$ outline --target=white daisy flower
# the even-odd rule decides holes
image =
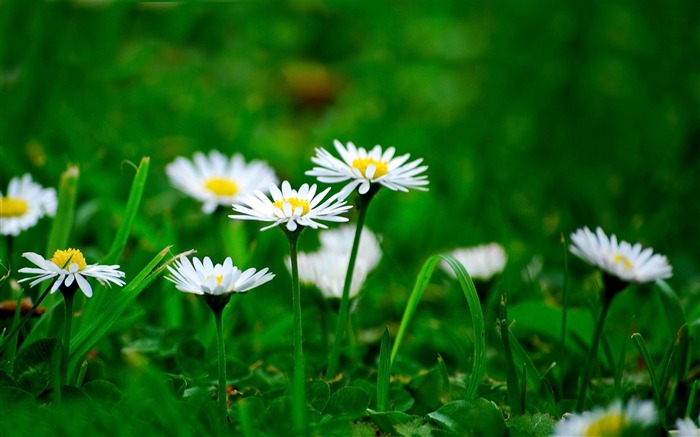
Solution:
[[[175,267],[167,266],[171,276],[166,276],[167,279],[176,284],[178,290],[199,295],[212,295],[217,296],[235,293],[244,293],[269,281],[276,276],[272,273],[268,273],[268,268],[257,271],[253,268],[242,271],[233,265],[231,257],[227,257],[222,264],[213,264],[210,258],[206,256],[202,261],[195,256],[191,262],[186,256],[175,262]]]
[[[341,298],[355,230],[352,225],[345,225],[336,230],[325,231],[320,234],[320,238],[322,245],[318,251],[310,253],[298,253],[298,261],[299,279],[301,283],[314,286],[320,290],[326,298]],[[381,258],[381,250],[377,238],[367,228],[363,228],[350,290],[350,297],[354,298],[360,291],[368,275],[377,265]],[[291,270],[291,263],[290,258],[286,256],[285,261],[287,268]]]
[[[571,234],[572,245],[570,251],[585,261],[600,268],[605,272],[627,282],[643,283],[671,277],[672,269],[665,256],[653,253],[651,248],[642,249],[641,244],[632,245],[625,241],[618,242],[616,236],[607,237],[601,228],[597,228],[595,234],[585,226]]]
[[[657,419],[657,414],[653,402],[649,401],[630,400],[624,408],[619,400],[615,402],[607,408],[597,408],[592,411],[569,415],[557,423],[553,436],[560,437],[591,436],[611,436],[638,435],[643,430],[655,424]]]
[[[61,286],[70,287],[76,284],[88,298],[92,296],[92,288],[86,278],[91,277],[96,279],[103,285],[111,286],[110,282],[122,287],[126,283],[119,278],[125,277],[124,272],[118,270],[119,265],[108,266],[95,264],[87,265],[85,258],[80,250],[71,248],[64,250],[57,250],[49,261],[45,259],[40,255],[32,252],[27,252],[22,255],[38,267],[27,267],[19,269],[20,273],[32,274],[36,276],[20,279],[19,283],[31,280],[30,288],[41,282],[56,278],[50,292],[55,293]]]
[[[323,201],[330,188],[329,188],[316,195],[317,186],[304,184],[297,190],[292,189],[288,181],[283,181],[281,189],[274,185],[270,185],[269,189],[273,199],[269,199],[263,192],[256,190],[253,195],[244,196],[239,199],[239,204],[233,204],[233,210],[241,214],[228,215],[231,219],[254,220],[274,223],[261,229],[265,230],[286,223],[286,229],[292,232],[296,230],[299,225],[314,228],[327,228],[327,226],[317,221],[347,222],[348,218],[339,215],[349,210],[351,206],[335,195]]]
[[[21,178],[17,177],[11,179],[5,196],[0,191],[0,234],[16,236],[21,232],[35,225],[41,217],[45,215],[54,216],[57,208],[57,200],[56,191],[52,188],[44,188],[32,180],[31,174],[25,174]]]
[[[406,191],[410,188],[426,191],[428,190],[423,186],[428,185],[427,175],[422,174],[429,166],[420,166],[422,159],[417,159],[407,164],[410,154],[394,157],[395,147],[389,147],[383,152],[381,146],[377,145],[369,151],[361,147],[357,148],[351,141],[345,147],[338,140],[334,140],[334,145],[342,160],[335,157],[323,148],[315,148],[316,154],[311,161],[320,166],[307,171],[306,175],[317,177],[319,181],[326,183],[335,183],[351,180],[341,191],[340,197],[346,197],[359,185],[359,193],[364,194],[368,192],[372,183],[378,183],[392,190]]]
[[[497,243],[492,243],[473,247],[455,249],[450,253],[464,266],[471,277],[478,280],[487,281],[497,274],[501,273],[505,266],[507,259],[505,251],[501,245]],[[440,265],[451,277],[456,278],[454,271],[449,266],[446,262],[442,261]]]
[[[195,153],[192,161],[180,156],[166,166],[166,173],[170,180],[171,184],[183,192],[204,203],[202,209],[204,213],[211,214],[218,205],[228,205],[238,201],[240,197],[252,193],[256,190],[266,190],[270,184],[276,184],[278,180],[273,170],[265,163],[261,161],[252,161],[246,165],[243,157],[239,154],[234,154],[230,159],[214,149],[207,156],[200,152]]]
[[[678,431],[670,431],[670,436],[685,437],[696,437],[700,436],[700,429],[695,423],[692,419],[688,418],[680,419],[680,418],[676,420],[675,425]],[[700,417],[698,417],[698,421],[700,421]]]

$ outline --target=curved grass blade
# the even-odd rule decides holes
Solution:
[[[510,344],[510,331],[508,323],[506,296],[505,294],[501,296],[500,309],[500,316],[499,325],[505,358],[506,366],[507,390],[511,413],[515,415],[521,415],[524,411],[523,407],[521,387],[518,381],[517,368],[514,361],[512,350]]]
[[[466,399],[475,399],[477,392],[478,386],[483,376],[485,367],[485,343],[484,320],[478,295],[472,280],[464,266],[452,256],[448,254],[439,254],[430,257],[423,265],[410,296],[392,349],[391,358],[391,364],[394,362],[403,338],[420,301],[423,293],[429,281],[438,262],[444,260],[455,273],[467,301],[470,310],[474,333],[474,356],[472,370],[466,393]]]
[[[78,182],[80,173],[77,166],[71,165],[62,173],[58,188],[58,205],[56,214],[53,220],[47,244],[46,253],[46,257],[50,258],[56,250],[66,248],[69,240],[69,236],[73,225],[78,186]]]
[[[116,264],[120,258],[126,245],[129,236],[140,205],[148,173],[150,161],[150,157],[143,157],[137,169],[127,202],[124,214],[124,218],[108,253],[100,262],[100,264]]]
[[[381,340],[378,364],[377,387],[377,412],[385,412],[389,410],[389,395],[391,371],[390,338],[388,327],[385,329]]]
[[[654,368],[654,364],[649,353],[643,338],[640,333],[634,333],[631,337],[634,344],[637,348],[647,368],[653,388],[655,398],[657,403],[657,407],[660,406],[661,399],[661,395],[658,377]]]
[[[110,295],[110,299],[105,299],[101,305],[90,305],[95,309],[74,335],[71,344],[70,361],[72,365],[82,358],[99,339],[107,333],[123,312],[152,281],[159,276],[167,266],[179,258],[188,255],[194,251],[184,252],[173,257],[165,263],[157,266],[170,250],[170,245],[155,256],[141,271],[137,276],[122,289]]]

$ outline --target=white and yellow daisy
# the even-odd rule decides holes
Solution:
[[[678,418],[675,423],[676,431],[672,430],[668,433],[674,437],[700,437],[700,429],[691,418],[686,418],[682,419]],[[698,421],[700,422],[700,417],[698,417]]]
[[[57,208],[57,200],[56,191],[52,188],[44,188],[33,181],[30,174],[26,174],[21,177],[12,178],[5,196],[0,191],[0,234],[16,236],[21,232],[33,226],[45,215],[54,216]]]
[[[557,423],[553,436],[558,437],[593,437],[606,436],[610,437],[617,436],[636,436],[643,435],[644,430],[655,424],[657,419],[656,409],[651,401],[644,401],[630,400],[624,408],[620,401],[616,401],[606,409],[598,408],[592,411],[569,415]]]
[[[577,230],[571,234],[572,245],[570,251],[588,263],[600,268],[605,272],[627,282],[643,283],[672,277],[672,269],[665,256],[653,253],[651,248],[642,249],[641,244],[632,245],[625,241],[618,242],[614,233],[609,239],[601,229],[597,227],[595,235],[589,228],[585,227]]]
[[[210,295],[219,296],[234,293],[244,293],[273,279],[276,275],[268,272],[268,267],[256,272],[255,267],[242,271],[234,266],[231,258],[227,257],[222,264],[213,264],[210,258],[206,256],[202,261],[195,256],[191,262],[186,256],[175,262],[175,267],[167,266],[171,275],[165,278],[176,284],[177,289],[184,292],[200,295]]]
[[[507,258],[504,248],[499,243],[491,243],[472,247],[455,249],[451,253],[466,269],[472,279],[485,281],[502,272],[506,264]],[[451,277],[456,277],[454,272],[444,260],[440,265]]]
[[[336,195],[323,200],[330,190],[330,187],[318,194],[316,185],[303,184],[298,191],[293,189],[288,181],[283,181],[281,189],[274,185],[270,185],[269,189],[273,199],[269,199],[263,192],[256,190],[253,195],[242,196],[239,200],[239,204],[233,204],[233,210],[241,214],[228,215],[233,219],[265,221],[274,223],[261,229],[265,230],[285,223],[287,230],[294,232],[299,225],[314,228],[328,228],[318,221],[345,222],[349,219],[340,215],[352,207]]]
[[[170,180],[171,184],[183,192],[204,203],[202,209],[204,213],[211,214],[218,205],[227,205],[237,202],[240,197],[252,193],[256,190],[266,190],[270,184],[276,184],[278,180],[273,170],[265,163],[261,161],[252,161],[246,164],[244,158],[239,154],[234,154],[230,159],[214,149],[208,156],[200,152],[195,153],[192,161],[180,156],[166,166],[166,173]]]
[[[298,254],[299,282],[317,287],[326,298],[341,298],[351,249],[354,237],[354,226],[346,225],[336,230],[325,231],[320,233],[321,248],[315,252]],[[381,258],[381,251],[378,240],[372,232],[365,228],[363,228],[350,290],[350,297],[354,298],[360,291],[368,275],[377,265]],[[291,268],[290,258],[286,256],[285,261],[287,268]]]
[[[32,281],[29,285],[32,287],[44,281],[56,278],[50,292],[54,293],[62,286],[68,288],[77,285],[88,298],[92,296],[92,288],[86,278],[91,277],[97,279],[100,284],[109,286],[113,283],[122,287],[125,283],[120,279],[126,275],[119,269],[120,265],[100,265],[96,264],[88,265],[81,251],[77,249],[70,248],[65,250],[57,250],[51,259],[47,260],[37,253],[27,252],[21,255],[37,266],[21,268],[18,272],[36,275],[32,277],[20,279],[19,282]]]
[[[406,192],[409,188],[427,191],[426,185],[428,185],[427,175],[422,174],[429,166],[421,166],[423,159],[417,159],[407,164],[410,154],[394,157],[395,147],[389,147],[383,152],[381,146],[377,145],[369,151],[361,147],[357,148],[351,141],[345,147],[338,140],[334,140],[334,145],[342,160],[335,157],[323,148],[315,148],[316,156],[311,159],[318,167],[306,172],[307,175],[317,177],[319,181],[326,183],[334,183],[350,181],[341,191],[340,197],[347,197],[358,186],[360,195],[368,192],[372,183],[377,183],[392,190],[397,190]]]

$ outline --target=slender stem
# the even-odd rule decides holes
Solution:
[[[73,290],[66,290],[62,292],[64,298],[65,310],[63,344],[61,366],[61,385],[65,385],[68,383],[69,363],[68,358],[69,358],[71,334],[72,326],[75,291]]]
[[[227,384],[226,371],[226,365],[225,346],[222,320],[223,308],[219,309],[213,309],[215,321],[217,336],[218,373],[218,379],[219,377],[217,400],[219,408],[225,418],[227,415],[227,401],[226,388]]]
[[[31,317],[36,310],[49,293],[51,287],[53,283],[53,281],[44,291],[35,304],[31,308],[29,311],[11,331],[10,333],[6,335],[0,348],[0,354],[9,343],[13,335],[18,332]]]
[[[561,234],[561,239],[564,255],[564,278],[562,302],[562,329],[560,338],[559,355],[561,374],[559,389],[560,398],[563,397],[565,380],[566,364],[567,353],[566,350],[566,340],[568,333],[567,319],[568,317],[568,293],[569,285],[568,262],[568,252],[565,238],[563,234]]]
[[[350,292],[356,259],[363,227],[368,207],[371,199],[371,195],[367,197],[361,196],[358,208],[359,212],[353,244],[351,251],[345,278],[343,292],[341,299],[333,346],[331,348],[329,355],[326,377],[331,378],[336,376],[340,353],[343,343],[344,335],[347,329],[347,324],[350,302]]]
[[[306,434],[306,413],[305,390],[305,368],[303,351],[302,346],[302,323],[301,298],[298,271],[297,248],[297,242],[299,233],[293,232],[287,232],[290,252],[292,280],[293,329],[294,368],[293,373],[292,391],[293,429],[294,435],[300,436]]]
[[[587,390],[593,366],[596,361],[597,351],[605,320],[610,306],[611,300],[605,298],[601,301],[603,305],[600,316],[595,327],[591,347],[589,351],[584,369],[584,374],[580,384],[576,407],[576,411],[579,412],[583,411]]]

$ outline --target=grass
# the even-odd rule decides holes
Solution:
[[[268,162],[282,179],[304,183],[314,147],[330,147],[334,138],[364,146],[392,146],[428,163],[429,193],[379,191],[364,224],[382,237],[383,261],[368,280],[348,319],[357,340],[340,350],[337,378],[323,379],[328,353],[324,328],[336,326],[338,308],[315,306],[311,288],[301,289],[308,421],[315,435],[372,435],[377,431],[397,435],[483,432],[549,434],[553,421],[574,407],[580,369],[593,333],[600,280],[592,268],[563,252],[561,238],[581,226],[596,226],[667,255],[675,273],[667,282],[627,288],[611,303],[586,405],[605,405],[613,395],[654,399],[663,404],[667,428],[679,417],[697,418],[698,324],[700,317],[698,198],[698,48],[694,3],[618,4],[543,1],[538,7],[513,0],[495,5],[444,2],[394,9],[347,2],[296,2],[285,5],[221,4],[116,4],[100,7],[83,2],[34,4],[9,0],[0,5],[0,189],[5,190],[10,179],[28,172],[43,186],[56,187],[60,198],[58,215],[1,244],[0,301],[18,301],[25,250],[50,255],[57,248],[80,247],[90,263],[119,264],[128,279],[124,289],[95,286],[94,298],[76,297],[70,361],[76,385],[62,392],[61,405],[51,405],[63,318],[62,300],[51,294],[42,304],[44,315],[30,319],[0,357],[0,434],[204,434],[283,435],[287,429],[280,417],[292,418],[288,381],[292,374],[292,314],[289,307],[290,278],[283,263],[287,248],[275,230],[259,232],[256,224],[228,221],[225,207],[205,216],[199,204],[170,187],[163,168],[176,157],[214,149]],[[211,390],[217,383],[216,334],[207,305],[176,291],[160,274],[173,256],[190,250],[220,260],[230,255],[240,267],[269,267],[278,277],[239,300],[235,295],[223,313],[231,422],[221,422]],[[434,268],[447,250],[492,241],[501,242],[509,256],[506,269],[494,283],[474,285],[467,272],[460,271],[457,282]],[[298,250],[312,250],[318,243],[316,232],[305,232]],[[508,295],[507,317],[500,323],[498,300]],[[485,428],[474,429],[464,417],[484,417]],[[18,325],[13,313],[1,321],[3,329]],[[23,289],[36,300],[42,289]]]

